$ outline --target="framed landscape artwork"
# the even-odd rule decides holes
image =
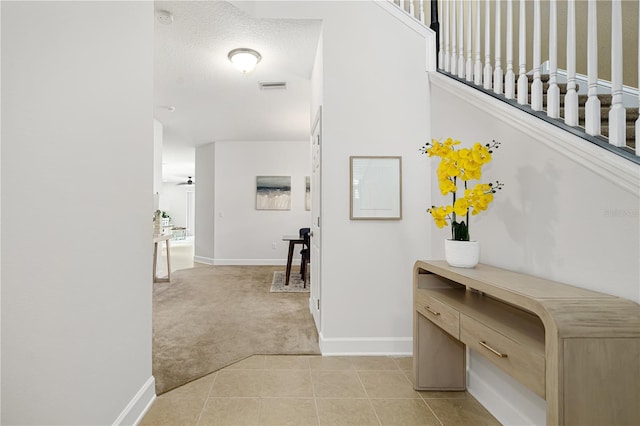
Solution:
[[[291,176],[256,176],[256,210],[290,210],[291,206]]]

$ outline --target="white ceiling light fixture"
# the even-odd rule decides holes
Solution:
[[[229,52],[228,57],[235,67],[239,70],[245,74],[252,71],[255,67],[262,59],[261,55],[256,51],[252,49],[246,48],[238,48]]]

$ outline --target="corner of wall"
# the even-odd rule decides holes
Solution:
[[[114,426],[123,425],[135,425],[139,424],[144,416],[148,411],[156,398],[155,389],[155,380],[153,376],[151,376],[140,389],[123,410],[116,420],[113,423]]]

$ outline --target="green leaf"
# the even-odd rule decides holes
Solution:
[[[464,221],[458,222],[454,221],[451,225],[452,227],[453,239],[460,241],[469,241],[468,225]]]

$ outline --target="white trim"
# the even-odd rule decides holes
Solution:
[[[375,1],[373,2],[402,23],[426,39],[426,58],[427,62],[425,66],[427,71],[436,71],[436,33],[428,27],[426,23],[423,23],[407,12],[403,10],[392,1],[386,0],[382,1]]]
[[[546,401],[537,395],[511,377],[507,375],[481,356],[467,349],[467,357],[470,366],[467,379],[467,391],[491,413],[503,425],[537,425],[544,426],[546,422]],[[487,382],[486,377],[492,379]]]
[[[636,106],[639,92],[637,88],[625,85],[622,86],[623,104],[626,108],[635,108]],[[611,82],[606,80],[598,79],[597,82],[597,94],[611,94]],[[576,83],[578,86],[577,94],[586,94],[587,84],[587,77],[581,74],[576,74]],[[562,77],[566,82],[566,72],[562,70],[558,70],[558,77]]]
[[[413,341],[412,337],[402,337],[398,338],[394,337],[371,337],[363,338],[359,337],[339,338],[325,338],[321,331],[319,334],[319,344],[320,350],[323,356],[345,355],[358,355],[362,356],[369,355],[383,355],[406,356],[411,356],[413,352]]]
[[[136,394],[113,423],[114,426],[119,425],[138,425],[142,420],[144,416],[148,411],[156,398],[155,389],[155,380],[153,376],[151,376]]]
[[[639,89],[631,86],[623,85],[623,103],[626,108],[633,107],[634,109],[637,105],[637,100],[640,93]],[[580,94],[587,94],[588,79],[587,75],[576,73],[576,82],[578,86],[577,93]],[[603,79],[597,79],[597,94],[611,94],[611,82]],[[567,70],[557,69],[558,83],[567,83]],[[542,72],[546,74],[549,70],[548,61],[546,61],[542,66]]]
[[[194,262],[202,263],[205,264],[210,265],[214,265],[214,259],[206,257],[198,256],[194,256]]]
[[[637,196],[640,186],[640,165],[634,163],[602,148],[588,142],[549,123],[534,117],[526,112],[512,106],[456,80],[438,73],[429,73],[431,83],[447,91],[451,94],[467,102],[475,104],[481,109],[507,125],[520,129],[527,134],[537,139],[541,143],[583,166],[621,188]]]
[[[532,420],[525,416],[508,400],[503,397],[498,390],[491,386],[478,375],[470,370],[467,391],[502,424],[507,425],[531,425],[535,424]]]
[[[286,266],[287,262],[286,259],[213,259],[212,265],[221,266],[282,266]],[[299,263],[300,259],[292,259],[292,264]]]
[[[426,25],[422,23],[416,18],[412,16],[407,12],[403,10],[393,2],[388,0],[382,1],[374,1],[374,5],[375,4],[379,6],[401,22],[402,23],[420,35],[426,38],[429,32],[432,32]]]

